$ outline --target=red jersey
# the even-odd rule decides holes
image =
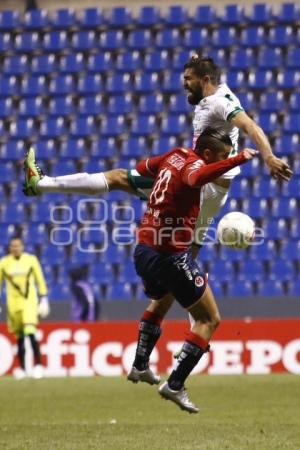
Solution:
[[[215,163],[207,164],[192,149],[176,148],[164,154],[138,162],[136,169],[142,176],[156,178],[149,198],[147,208],[138,231],[138,242],[154,248],[161,253],[174,253],[186,250],[193,241],[193,234],[200,207],[201,187],[205,184],[217,178],[229,170],[247,161],[242,151],[237,156]]]

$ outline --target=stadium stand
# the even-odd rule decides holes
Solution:
[[[14,232],[21,232],[26,242],[40,256],[51,287],[51,298],[59,300],[67,297],[68,262],[75,264],[90,263],[92,281],[99,285],[99,294],[106,299],[120,298],[125,300],[145,298],[131,263],[132,241],[124,246],[111,243],[111,236],[120,229],[112,221],[113,212],[109,209],[107,230],[103,230],[101,205],[98,198],[87,205],[79,220],[76,216],[77,201],[64,195],[47,196],[30,201],[24,197],[18,184],[21,172],[20,162],[26,146],[33,143],[47,173],[56,175],[81,170],[93,172],[121,166],[134,167],[135,161],[147,154],[158,154],[178,144],[189,145],[192,132],[192,112],[182,91],[181,75],[183,66],[193,50],[202,46],[226,71],[226,80],[239,97],[246,110],[254,116],[268,135],[276,153],[287,158],[293,167],[295,174],[289,184],[277,183],[270,179],[259,158],[243,168],[241,175],[234,180],[229,199],[221,214],[238,209],[249,214],[263,227],[266,237],[264,242],[241,252],[210,245],[201,250],[201,262],[210,272],[216,294],[235,297],[299,295],[300,255],[299,197],[300,179],[299,141],[300,111],[299,71],[300,63],[299,36],[300,9],[298,4],[285,3],[275,13],[270,5],[256,4],[247,14],[242,5],[228,5],[220,15],[212,6],[200,6],[190,12],[183,6],[172,6],[164,14],[158,7],[143,6],[136,17],[126,8],[120,7],[105,11],[94,7],[79,11],[64,9],[51,12],[36,10],[22,15],[14,11],[0,11],[0,47],[2,66],[0,81],[0,154],[3,162],[0,166],[0,196],[1,242],[5,243]],[[123,193],[113,192],[106,196],[112,206],[132,205],[137,223],[145,206]],[[62,210],[53,224],[49,209],[51,205],[69,205],[74,217]],[[132,233],[132,225],[126,222],[129,213],[125,208],[119,218]],[[50,243],[49,234],[57,241],[68,244],[56,246]],[[78,238],[86,251],[78,251]],[[109,245],[101,250],[106,237]],[[89,245],[98,251],[90,254]]]

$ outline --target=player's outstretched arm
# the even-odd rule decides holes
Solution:
[[[236,126],[244,131],[251,139],[255,144],[257,148],[261,154],[264,160],[270,171],[271,176],[276,179],[282,179],[288,181],[292,175],[292,172],[289,166],[286,162],[275,156],[271,148],[267,137],[261,128],[244,112],[239,112],[236,116],[232,118],[232,123]]]

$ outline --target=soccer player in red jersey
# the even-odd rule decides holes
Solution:
[[[135,360],[127,378],[134,382],[142,381],[152,384],[158,384],[161,379],[148,368],[150,355],[161,333],[160,323],[172,304],[174,298],[191,314],[195,322],[184,344],[175,368],[168,379],[159,388],[159,395],[176,403],[179,407],[192,413],[198,412],[199,408],[189,400],[184,385],[185,381],[202,356],[209,348],[209,341],[220,322],[220,317],[217,305],[207,280],[207,275],[202,272],[193,258],[190,248],[193,238],[195,224],[199,212],[202,186],[227,172],[227,171],[252,159],[257,152],[251,149],[245,149],[238,155],[227,159],[232,149],[232,142],[228,136],[221,137],[212,130],[205,130],[197,141],[195,150],[176,148],[163,155],[147,159],[138,163],[137,169],[140,174],[155,179],[144,217],[138,231],[138,244],[135,249],[134,260],[137,273],[142,278],[146,295],[152,300],[141,318]]]

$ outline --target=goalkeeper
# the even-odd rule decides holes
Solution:
[[[16,379],[22,379],[26,377],[25,362],[25,337],[28,336],[33,351],[34,359],[33,378],[41,378],[43,375],[43,368],[41,364],[41,358],[39,346],[36,336],[36,331],[38,323],[38,316],[44,318],[49,314],[50,310],[47,295],[47,288],[41,267],[36,256],[25,252],[22,239],[18,237],[11,237],[9,244],[9,253],[0,260],[0,289],[4,280],[6,284],[8,330],[16,336],[17,342],[17,353],[20,367],[15,370],[14,374]]]

